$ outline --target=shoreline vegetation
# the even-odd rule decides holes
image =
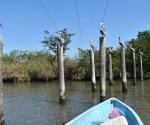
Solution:
[[[48,50],[34,51],[26,51],[14,50],[9,53],[3,55],[3,81],[6,82],[14,82],[45,81],[50,81],[58,79],[58,71],[57,60],[57,56],[53,54]],[[89,51],[84,49],[78,48],[78,55],[74,57],[70,58],[65,56],[64,60],[65,72],[65,79],[68,80],[89,80],[91,79],[90,58]],[[138,33],[136,38],[126,42],[126,60],[127,76],[128,78],[132,78],[133,74],[132,67],[132,55],[129,46],[131,43],[137,52],[139,48],[144,54],[143,57],[143,68],[144,74],[143,74],[145,79],[150,79],[150,62],[149,64],[150,58],[150,30],[146,31],[140,32]],[[112,49],[112,55],[113,69],[114,79],[119,79],[120,77],[120,48],[115,48],[117,49]],[[99,78],[99,69],[100,65],[99,58],[99,50],[95,50],[95,63],[96,75],[97,81]],[[138,53],[136,53],[136,62],[137,74],[137,78],[140,76],[139,71],[140,64],[139,57]],[[108,71],[108,67],[107,66],[107,71]]]

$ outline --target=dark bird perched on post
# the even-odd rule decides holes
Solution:
[[[3,26],[1,22],[0,23],[0,27],[3,28]]]

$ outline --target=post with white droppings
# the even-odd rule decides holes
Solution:
[[[65,91],[65,86],[64,71],[64,61],[63,48],[65,41],[61,36],[60,34],[59,38],[60,42],[58,44],[58,67],[59,81],[59,102],[60,104],[64,104],[66,102]]]
[[[3,40],[1,36],[0,37],[0,125],[4,125],[4,120],[3,107],[3,86],[2,73],[2,64],[3,50]]]
[[[121,47],[120,59],[121,69],[121,73],[122,87],[122,92],[125,93],[127,92],[127,84],[126,71],[126,66],[125,53],[125,49],[124,45],[121,41],[121,39],[119,36],[119,43]]]
[[[112,50],[110,48],[108,51],[108,58],[109,72],[109,85],[113,85],[113,77],[112,64]]]
[[[140,80],[143,81],[143,64],[142,60],[143,54],[140,50],[139,48],[139,52],[140,62]]]
[[[132,50],[133,63],[133,85],[136,85],[136,63],[135,50],[132,46],[132,44],[130,44],[130,47],[129,45],[131,52]]]
[[[100,34],[101,32],[101,37],[99,38],[100,44],[100,102],[104,101],[106,97],[106,40],[105,42],[106,35],[106,31],[104,26],[105,25],[101,23]]]
[[[91,78],[92,88],[92,92],[95,92],[96,90],[96,81],[95,70],[95,66],[94,53],[95,48],[93,44],[90,44],[91,49],[90,50],[90,57],[91,71]]]

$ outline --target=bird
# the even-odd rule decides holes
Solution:
[[[94,51],[95,47],[92,43],[92,39],[90,42],[90,46]]]
[[[3,28],[3,26],[1,22],[0,23],[0,27]]]
[[[64,38],[63,37],[62,38],[63,34],[62,32],[58,32],[58,38],[59,38],[61,43],[64,44],[65,42]]]
[[[106,34],[106,30],[103,23],[100,23],[100,32],[102,35],[103,36],[107,35]]]

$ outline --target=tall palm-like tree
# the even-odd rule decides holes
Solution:
[[[48,50],[49,50],[55,54],[57,55],[58,49],[57,50],[57,45],[62,42],[59,38],[59,35],[61,35],[61,36],[65,41],[65,43],[63,43],[63,53],[67,52],[65,51],[69,49],[68,46],[69,43],[71,43],[71,37],[75,34],[71,33],[68,33],[67,29],[66,28],[57,32],[55,33],[57,34],[51,34],[47,31],[44,32],[45,36],[44,35],[44,40],[42,40],[42,45],[43,43],[44,47],[48,48]]]

